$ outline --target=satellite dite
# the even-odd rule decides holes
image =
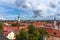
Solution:
[[[45,13],[45,11],[50,8],[51,10],[54,9],[53,11],[55,15],[56,10],[55,10],[56,9],[56,3],[58,2],[53,0],[39,0],[37,1],[37,0],[16,0],[16,5],[17,7],[22,7],[22,8],[31,9],[33,13],[33,16],[34,18],[37,18],[38,16],[42,16],[43,17],[43,16],[47,16],[47,15],[43,15]],[[47,1],[47,3],[44,3],[45,1]],[[44,1],[44,2],[43,1]]]

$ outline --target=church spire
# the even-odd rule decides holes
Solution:
[[[18,22],[20,22],[20,14],[18,12]]]
[[[56,21],[56,17],[54,15],[54,21]]]
[[[58,29],[56,25],[56,17],[54,15],[54,28],[57,29]]]

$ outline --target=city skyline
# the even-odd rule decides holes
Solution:
[[[25,0],[27,1],[23,0],[0,0],[0,19],[7,20],[13,20],[17,19],[18,13],[20,13],[20,19],[25,20],[53,20],[53,16],[55,15],[57,20],[60,20],[60,11],[59,13],[60,9],[60,0],[37,0],[39,1],[35,0],[36,1],[32,0]],[[20,6],[18,7],[17,8],[16,1],[20,1]],[[35,10],[39,10],[39,14],[37,11],[37,13],[33,12]],[[42,11],[42,12],[41,13],[41,11]]]

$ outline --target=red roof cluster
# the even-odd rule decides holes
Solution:
[[[3,32],[6,36],[7,35],[12,31],[18,31],[20,29],[16,26],[17,27],[13,26],[15,27],[9,26],[3,26]]]
[[[56,29],[48,28],[44,28],[46,31],[47,29],[47,31],[51,36],[58,37],[60,38],[60,30]]]
[[[14,30],[18,30],[18,26],[13,26],[15,27],[11,26],[3,26],[3,30],[11,30],[9,29]]]
[[[34,25],[37,26],[42,26],[44,24],[41,22],[34,22]]]
[[[21,29],[24,28],[27,32],[28,28],[28,25],[24,25],[26,26],[19,26],[21,27],[17,26],[12,27],[14,26],[3,26],[4,34],[9,34],[11,30],[12,30],[16,31]],[[42,28],[48,31],[47,32],[52,36],[57,37],[59,37],[60,39],[60,30],[51,28]],[[53,27],[53,24],[45,22],[34,22],[33,25],[41,27],[43,25],[46,27]],[[12,22],[11,23],[12,25]],[[9,24],[10,24],[10,23],[9,22]]]
[[[14,26],[15,27],[11,26],[3,26],[3,31],[4,29],[3,33],[6,35],[10,33],[11,31],[15,31],[15,32],[20,30],[21,29],[25,29],[27,31],[28,30],[28,26],[20,26],[22,27]]]

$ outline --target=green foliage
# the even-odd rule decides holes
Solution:
[[[0,24],[0,33],[2,33],[3,29],[3,25],[4,25],[1,21]]]
[[[49,37],[49,33],[45,30],[41,28],[39,30],[40,33],[39,40],[43,40],[44,35],[45,36]]]
[[[19,35],[16,36],[16,40],[28,40],[28,33],[23,29],[22,29],[19,34]]]
[[[29,25],[28,28],[29,28],[28,31],[25,31],[23,28],[20,32],[19,35],[16,36],[16,40],[43,40],[44,35],[45,36],[49,37],[49,35],[47,31],[43,29],[39,28],[41,29],[36,28],[34,25]]]
[[[19,26],[16,24],[12,24],[12,26]]]
[[[11,25],[13,26],[20,26],[20,24],[18,23],[14,24]]]
[[[38,40],[40,33],[39,35],[39,31],[35,26],[31,25],[30,24],[28,32],[29,34],[29,40]]]

